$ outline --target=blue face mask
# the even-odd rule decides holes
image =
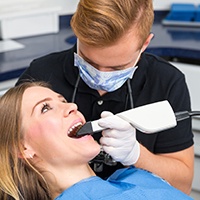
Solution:
[[[122,86],[126,81],[128,79],[132,79],[134,73],[137,68],[137,67],[134,66],[123,70],[110,71],[106,72],[100,71],[95,68],[87,62],[81,57],[78,54],[74,53],[74,65],[79,68],[79,70],[80,76],[87,85],[91,88],[97,90],[103,90],[109,92],[115,91],[116,90]],[[139,54],[138,58],[135,63],[138,61],[140,55]]]

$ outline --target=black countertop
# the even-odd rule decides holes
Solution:
[[[155,19],[154,24],[152,28],[152,31],[155,35],[148,48],[147,51],[155,54],[162,57],[173,58],[179,59],[180,61],[184,60],[183,61],[191,63],[196,63],[200,64],[200,27],[184,26],[168,26],[162,25],[162,20],[167,14],[167,12],[155,12]]]
[[[8,51],[0,54],[0,82],[3,81],[19,77],[20,74],[28,67],[30,63],[33,59],[47,54],[53,52],[64,50],[70,48],[74,44],[76,40],[71,29],[69,25],[69,21],[71,16],[60,16],[60,29],[59,33],[55,34],[51,34],[32,37],[23,38],[14,40],[26,46],[23,48],[18,50]],[[155,35],[148,48],[146,51],[150,52],[165,58],[169,60],[175,58],[187,62],[195,62],[200,64],[200,28],[196,27],[188,27],[162,26],[161,20],[166,16],[167,12],[160,12],[156,11],[155,14],[155,19],[152,31]]]

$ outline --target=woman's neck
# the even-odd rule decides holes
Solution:
[[[83,166],[73,167],[69,169],[69,167],[67,170],[67,168],[63,170],[61,169],[51,170],[51,173],[45,173],[44,176],[48,183],[51,191],[52,191],[53,197],[55,198],[59,195],[65,190],[75,184],[84,179],[86,179],[92,176],[96,176],[94,172],[89,166],[90,165],[85,165]]]

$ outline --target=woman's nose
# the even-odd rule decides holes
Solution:
[[[78,108],[76,104],[72,103],[66,103],[65,107],[64,108],[64,116],[66,117],[70,114],[74,112],[78,112],[77,111]]]

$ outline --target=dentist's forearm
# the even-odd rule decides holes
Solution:
[[[173,153],[163,154],[158,154],[156,155],[147,150],[144,146],[141,145],[140,151],[140,157],[135,165],[136,167],[144,169],[150,171],[166,180],[167,181],[173,186],[187,194],[191,193],[191,188],[192,184],[194,168],[194,151],[193,147],[191,147],[185,150]]]

